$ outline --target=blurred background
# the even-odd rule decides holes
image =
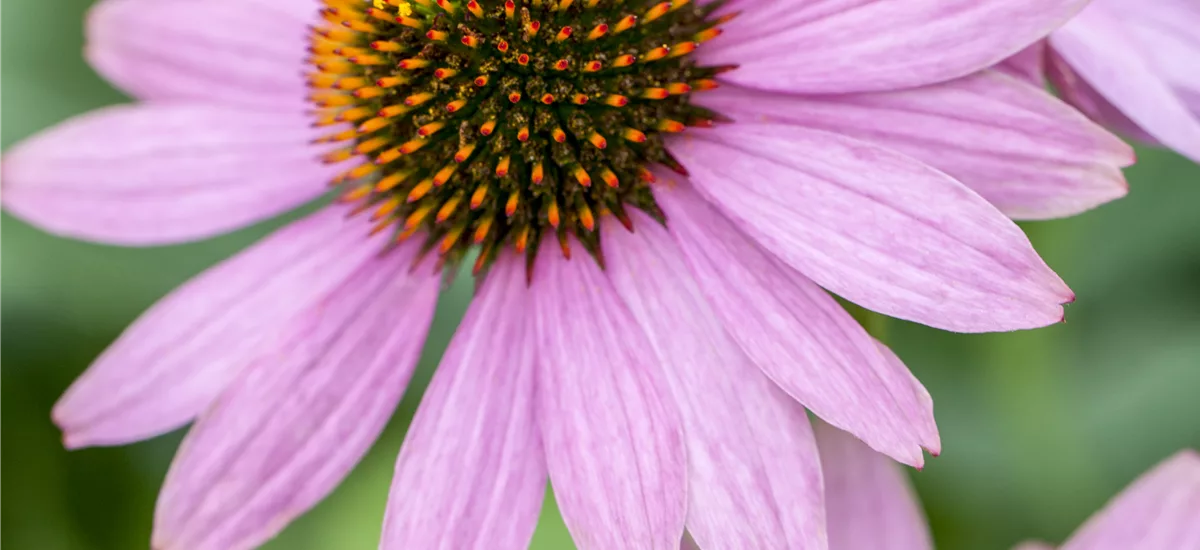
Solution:
[[[1070,531],[1137,475],[1178,449],[1200,445],[1200,169],[1170,153],[1143,149],[1139,164],[1128,172],[1132,193],[1128,198],[1074,219],[1025,226],[1043,256],[1078,293],[1065,324],[1034,332],[993,335],[955,335],[893,321],[888,341],[934,395],[945,453],[914,476],[940,549],[1002,550],[1028,537],[1061,542]],[[0,545],[10,550],[109,549],[147,548],[155,497],[181,433],[126,447],[66,452],[48,415],[53,403],[76,375],[143,310],[180,283],[282,224],[283,219],[211,241],[169,248],[121,249],[58,239],[2,215],[2,391],[3,507]],[[80,112],[128,100],[97,77],[82,61],[81,19],[91,0],[8,0],[2,22],[1,148]],[[268,549],[375,549],[394,458],[425,385],[467,304],[471,281],[462,278],[444,294],[418,375],[384,436],[353,474],[331,497],[291,526]],[[572,547],[551,499],[547,501],[534,549]]]

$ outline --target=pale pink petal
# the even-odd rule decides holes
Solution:
[[[1132,148],[1070,107],[1037,88],[995,72],[986,72],[945,83],[906,91],[830,96],[797,96],[756,91],[730,86],[700,95],[697,102],[741,122],[766,121],[791,124],[845,135],[898,151],[938,169],[966,184],[1010,217],[1021,219],[1042,219],[1072,215],[1125,195],[1128,190],[1121,168],[1135,161]]]
[[[650,217],[634,212],[635,233],[628,233],[616,223],[605,224],[606,272],[639,325],[646,331],[655,354],[665,367],[668,381],[683,416],[688,452],[688,530],[702,548],[723,549],[773,548],[827,549],[818,457],[805,410],[757,370],[726,332],[696,283],[688,275],[689,267],[671,236]]]
[[[543,452],[534,418],[534,356],[532,326],[523,263],[512,257],[503,257],[494,265],[474,300],[424,396],[400,453],[389,497],[381,549],[520,550],[527,548],[535,527],[546,489],[546,473]]]
[[[1194,114],[1200,116],[1200,91],[1200,72],[1197,68],[1197,60],[1200,56],[1200,33],[1196,32],[1200,25],[1200,4],[1192,0],[1157,0],[1149,4],[1140,1],[1112,2],[1105,5],[1114,8],[1123,25],[1136,37],[1141,53],[1147,57],[1154,68],[1182,97],[1186,102],[1191,102]]]
[[[360,268],[317,307],[290,323],[279,337],[280,347],[262,354],[245,370],[188,434],[168,474],[155,512],[154,547],[161,550],[219,550],[257,547],[327,495],[345,477],[379,435],[401,397],[421,351],[437,298],[439,275],[432,269],[409,270],[418,247],[410,244]]]
[[[564,520],[577,546],[583,550],[673,550],[679,547],[684,528],[686,464],[681,420],[660,364],[647,352],[652,347],[595,262],[575,243],[578,256],[570,262],[560,258],[555,245],[544,246],[527,299],[534,304],[538,342],[537,412],[551,481]]]
[[[240,371],[259,355],[285,344],[278,339],[285,325],[304,312],[316,308],[356,270],[371,262],[386,242],[367,238],[361,222],[345,220],[345,210],[329,207],[283,229],[254,246],[189,281],[149,309],[124,332],[71,387],[54,408],[54,421],[63,429],[68,447],[122,444],[163,433],[183,425],[205,409]]]
[[[166,244],[209,237],[285,212],[321,194],[336,171],[317,160],[321,151],[308,144],[316,136],[305,114],[266,113],[250,109],[196,104],[143,104],[107,108],[77,117],[21,143],[5,154],[3,164],[3,207],[11,213],[50,232],[76,238],[130,245]]]
[[[1045,40],[1040,40],[997,65],[996,69],[1043,89],[1046,85],[1045,72],[1045,60],[1047,45]]]
[[[726,80],[757,88],[800,93],[840,93],[896,89],[935,83],[963,76],[995,64],[1044,37],[1080,10],[1088,0],[834,0],[815,2],[777,1],[738,6],[742,14],[725,26],[725,35],[705,44],[700,57],[706,64],[737,64],[742,68],[722,76]]]
[[[1052,35],[1050,41],[1056,53],[1086,82],[1136,124],[1163,144],[1195,160],[1200,161],[1200,117],[1196,116],[1158,72],[1146,53],[1136,45],[1136,37],[1125,27],[1121,18],[1097,4],[1091,6],[1065,26]]]
[[[1073,294],[1036,253],[1020,229],[986,201],[954,179],[904,155],[845,136],[787,125],[738,123],[672,143],[672,151],[692,173],[691,182],[762,245],[825,288],[871,310],[948,330],[967,332],[1001,331],[1045,326],[1062,320],[1064,303],[1073,301]]]
[[[311,0],[206,0],[201,2],[146,0],[104,0],[90,12],[87,22],[86,58],[104,77],[133,96],[144,99],[189,99],[254,105],[263,108],[297,111],[304,108],[307,91],[303,75],[311,31],[307,24],[318,20],[319,3]]]
[[[834,550],[929,550],[933,548],[929,530],[915,492],[910,485],[905,472],[895,462],[869,448],[853,436],[817,420],[814,427],[819,447],[826,494],[830,548]]]
[[[820,288],[763,251],[703,199],[681,184],[674,189],[660,189],[655,195],[668,217],[668,225],[687,257],[701,289],[731,335],[746,353],[770,378],[817,415],[867,441],[873,447],[915,467],[923,464],[922,446],[936,453],[941,449],[930,400],[902,363],[882,354],[876,344],[847,312]]]
[[[1139,478],[1092,518],[1062,546],[1060,550],[1123,550],[1138,549],[1155,550],[1200,548],[1200,454],[1193,450],[1185,450],[1160,464]]]
[[[1093,120],[1129,138],[1155,145],[1162,145],[1156,139],[1139,126],[1092,87],[1088,82],[1084,80],[1052,49],[1048,49],[1046,59],[1047,79],[1053,83],[1055,89],[1064,100]]]

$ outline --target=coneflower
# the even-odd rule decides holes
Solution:
[[[529,543],[549,477],[570,532],[581,548],[677,548],[686,529],[703,548],[826,548],[821,466],[806,409],[900,462],[916,466],[940,445],[929,396],[898,359],[867,334],[824,289],[882,313],[957,331],[1015,330],[1057,323],[1073,294],[1039,258],[1021,231],[980,193],[1012,213],[1041,217],[1076,212],[1124,193],[1119,168],[1132,160],[1124,144],[1032,85],[981,70],[1028,46],[1078,11],[1084,0],[894,0],[883,2],[532,0],[513,1],[104,0],[91,16],[88,58],[105,76],[144,101],[84,115],[16,146],[4,159],[4,208],[57,234],[123,244],[162,244],[206,237],[289,210],[336,187],[339,199],[185,284],[138,319],[68,391],[53,413],[69,447],[127,443],[196,422],[175,460],[158,503],[153,544],[162,550],[248,548],[264,542],[331,491],[375,440],[404,391],[428,328],[442,274],[469,264],[479,276],[477,294],[420,407],[398,461],[382,542],[384,548],[522,548]]]

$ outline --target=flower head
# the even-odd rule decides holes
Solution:
[[[1066,100],[1094,119],[1129,136],[1148,143],[1164,145],[1200,163],[1200,74],[1196,61],[1200,56],[1200,40],[1195,29],[1200,28],[1200,6],[1187,0],[1158,0],[1136,3],[1119,0],[1096,0],[1066,25],[1041,42],[1005,63],[1002,67],[1040,84],[1047,77]]]
[[[156,509],[155,544],[162,548],[247,548],[261,543],[332,490],[376,438],[407,385],[435,305],[439,276],[478,250],[479,289],[422,402],[398,461],[383,536],[384,548],[521,548],[529,541],[549,476],[571,534],[582,548],[676,548],[686,527],[701,547],[826,547],[827,536],[817,441],[804,409],[902,463],[918,466],[941,448],[929,395],[890,351],[872,339],[825,290],[880,312],[957,331],[1015,330],[1056,323],[1073,296],[1006,216],[1049,217],[1079,212],[1124,193],[1119,167],[1131,161],[1127,146],[1035,87],[983,69],[1027,46],[1078,11],[1083,0],[906,0],[841,3],[563,0],[489,1],[104,0],[90,18],[88,57],[103,74],[145,102],[84,115],[17,146],[4,158],[4,208],[55,233],[124,244],[158,244],[207,237],[290,209],[338,185],[341,198],[183,285],[137,320],[68,391],[53,413],[69,447],[125,443],[195,422],[170,471]]]
[[[581,0],[582,9],[572,9],[573,2],[555,2],[556,7],[509,2],[394,1],[380,9],[351,0],[330,3],[324,14],[327,23],[314,32],[310,98],[318,105],[317,124],[335,127],[351,122],[318,140],[345,144],[327,155],[329,163],[357,159],[334,180],[356,182],[342,197],[371,213],[378,231],[397,228],[401,240],[420,232],[427,248],[435,248],[453,265],[478,246],[477,273],[509,247],[534,260],[543,238],[558,242],[567,255],[574,240],[594,256],[601,254],[598,227],[609,212],[626,227],[632,227],[629,207],[662,217],[649,186],[657,179],[648,167],[663,164],[687,174],[666,148],[664,136],[692,127],[711,127],[718,115],[689,101],[693,92],[717,87],[713,77],[734,67],[697,64],[691,54],[703,43],[717,37],[736,13],[716,16],[717,4],[694,6],[684,1],[653,3],[640,12],[622,4]]]
[[[1184,450],[1166,460],[1137,479],[1091,518],[1061,546],[1061,550],[1160,550],[1192,548],[1200,544],[1200,472],[1200,455],[1193,450]],[[1053,546],[1033,542],[1020,545],[1019,550],[1051,550]]]

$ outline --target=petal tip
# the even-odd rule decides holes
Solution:
[[[90,446],[90,443],[86,441],[84,437],[77,433],[74,433],[64,430],[61,439],[62,446],[69,451],[79,450]]]
[[[891,457],[896,461],[911,467],[919,471],[923,471],[925,464],[925,457],[923,448],[919,447],[913,448],[905,448],[902,452],[896,453],[883,453]]]
[[[1122,198],[1128,195],[1130,188],[1128,181],[1123,172],[1117,181],[1117,186],[1119,190],[1119,194],[1117,194],[1113,197],[1114,201],[1116,199]]]
[[[68,411],[68,407],[63,397],[53,407],[50,414],[51,420],[64,434],[71,432],[72,425],[77,423],[70,417],[72,416]]]
[[[932,458],[936,458],[940,456],[942,452],[942,448],[940,438],[935,434],[934,439],[922,445],[923,449],[929,453]]]
[[[1121,142],[1124,144],[1123,153],[1119,166],[1123,168],[1132,166],[1138,162],[1138,156],[1135,148],[1127,143]]]

